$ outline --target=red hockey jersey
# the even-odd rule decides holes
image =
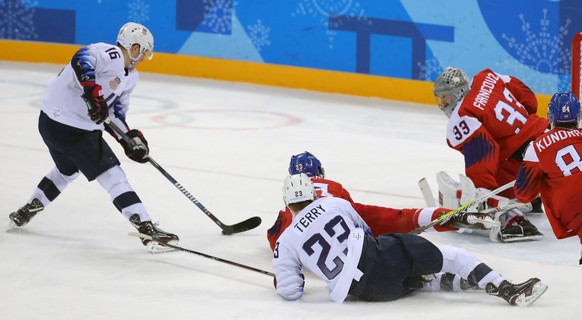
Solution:
[[[582,129],[572,130],[560,128],[556,128],[537,138],[526,150],[524,161],[520,168],[514,189],[518,200],[524,202],[530,202],[540,193],[547,217],[557,238],[563,238],[578,235],[582,244]]]
[[[447,128],[447,142],[450,147],[461,152],[464,156],[466,175],[474,182],[476,187],[494,189],[515,179],[521,161],[514,159],[515,155],[521,153],[527,142],[533,140],[547,129],[548,121],[536,115],[537,107],[537,101],[533,92],[517,78],[496,73],[489,69],[485,69],[474,76],[469,93],[456,107],[449,120]],[[509,189],[500,195],[513,198],[513,190]]]
[[[350,202],[355,210],[368,225],[375,236],[385,233],[407,233],[437,218],[441,213],[451,211],[443,208],[409,209],[396,209],[378,206],[355,203],[352,199],[348,191],[339,183],[331,180],[315,178],[311,178],[318,197],[329,197],[329,196],[342,198]],[[267,237],[272,250],[283,231],[290,225],[293,218],[292,214],[288,208],[280,211],[277,219],[274,224],[267,232]],[[436,225],[433,230],[440,231],[445,231],[456,230],[455,227]]]

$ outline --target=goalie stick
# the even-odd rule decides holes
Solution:
[[[161,242],[155,241],[157,240],[148,235],[136,232],[129,232],[128,235],[137,237],[157,242],[158,245],[168,248],[174,249],[180,251],[197,255],[217,261],[225,263],[260,273],[270,276],[274,277],[275,275],[274,273],[253,267],[232,261],[214,256],[200,252],[188,249],[178,246]]]
[[[516,180],[514,180],[484,195],[457,208],[442,215],[436,219],[425,225],[417,228],[410,232],[410,234],[418,234],[440,223],[455,214],[462,211],[476,203],[482,202],[491,196],[510,188],[514,186]]]
[[[226,225],[217,218],[205,207],[189,192],[175,179],[152,158],[148,154],[148,162],[158,170],[165,177],[183,194],[202,211],[216,224],[222,229],[222,235],[231,235],[235,233],[238,233],[253,229],[260,225],[261,221],[260,217],[256,216],[232,225]],[[110,121],[110,119],[106,119],[104,122],[105,125],[114,131],[126,142],[131,145],[133,142],[116,124]]]

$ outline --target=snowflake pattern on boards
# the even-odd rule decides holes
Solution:
[[[432,81],[438,77],[444,70],[442,66],[440,65],[440,61],[434,57],[430,58],[427,58],[424,64],[417,62],[417,66],[418,66],[420,71],[418,79],[423,79],[428,81]]]
[[[511,75],[515,75],[519,74],[527,76],[517,76],[522,81],[535,92],[545,93],[550,94],[558,91],[561,92],[566,92],[570,90],[570,79],[569,75],[557,75],[546,73],[537,73],[531,72],[531,67],[520,63],[515,63],[515,60],[508,61],[507,60],[496,63],[496,66],[503,70],[512,70]],[[558,77],[556,82],[556,76]]]
[[[543,9],[543,16],[539,23],[540,27],[539,33],[534,33],[531,29],[531,25],[525,18],[524,13],[518,16],[522,24],[522,29],[524,36],[523,42],[518,42],[515,38],[503,33],[502,38],[507,41],[508,47],[515,52],[519,62],[524,65],[541,73],[547,74],[547,76],[536,76],[533,82],[530,78],[527,82],[532,84],[536,91],[551,92],[556,90],[556,85],[555,81],[551,80],[553,75],[568,75],[570,71],[571,50],[568,45],[564,46],[564,42],[569,32],[568,27],[571,22],[570,18],[566,20],[565,25],[560,26],[558,34],[553,34],[549,31],[550,21],[547,17],[548,9]],[[515,64],[507,67],[511,69],[516,69]],[[560,77],[560,82],[563,81],[564,77]],[[558,87],[563,88],[563,85],[560,83]],[[564,47],[564,51],[559,49]]]
[[[269,39],[269,35],[271,30],[269,27],[264,25],[259,18],[256,23],[247,27],[248,30],[249,40],[258,51],[261,51],[262,48],[266,46],[270,46],[271,43]]]
[[[31,0],[5,0],[0,2],[0,38],[4,39],[27,40],[33,40],[38,38],[33,19],[36,10],[35,7],[38,6],[38,2]]]
[[[329,17],[340,15],[351,17],[360,21],[366,21],[371,24],[368,20],[360,2],[356,0],[301,0],[296,11],[291,13],[292,17],[309,15],[315,17],[319,17],[320,23],[322,25],[327,29],[327,34],[330,48],[333,48],[333,41],[337,31],[331,29],[339,27],[341,22],[334,22],[337,24],[329,26]]]
[[[150,20],[150,5],[144,0],[136,0],[128,2],[129,12],[128,19],[130,21],[142,24]]]
[[[232,21],[234,14],[235,16],[234,9],[238,2],[231,0],[203,0],[204,5],[204,9],[205,15],[202,24],[206,26],[215,33],[224,34],[230,34],[232,30]]]

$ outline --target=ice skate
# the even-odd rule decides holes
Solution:
[[[148,239],[140,238],[143,244],[143,245],[147,246],[149,251],[153,253],[170,251],[173,249],[159,245],[159,243],[177,245],[179,238],[178,236],[172,233],[167,232],[161,229],[156,226],[150,221],[144,221],[142,222],[138,214],[133,214],[129,220],[139,233],[147,235],[153,238],[153,241]]]
[[[516,242],[523,241],[540,240],[544,235],[528,220],[525,217],[519,216],[514,218],[514,220],[509,222],[505,227],[500,230],[499,235],[499,240],[503,242]]]
[[[22,227],[28,223],[36,214],[44,209],[44,207],[40,200],[35,198],[31,202],[26,204],[15,212],[12,212],[9,216],[10,220],[10,224],[8,230]]]
[[[548,286],[540,282],[540,279],[532,278],[520,284],[513,284],[505,280],[497,287],[492,283],[488,283],[486,286],[486,292],[491,295],[500,297],[507,301],[511,305],[516,305],[522,307],[528,306],[534,302],[547,290]]]

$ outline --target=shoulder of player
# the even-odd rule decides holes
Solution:
[[[87,46],[88,47],[103,55],[108,57],[113,56],[118,56],[122,54],[121,49],[116,45],[103,42],[97,42],[99,43],[94,43]]]
[[[562,135],[570,137],[582,137],[582,128],[574,129],[570,129],[558,127],[557,127],[543,133],[536,138],[535,140],[537,141],[553,134],[555,135],[556,133],[561,131],[564,132]]]
[[[447,129],[451,129],[457,126],[462,122],[474,124],[479,124],[481,123],[475,114],[468,112],[465,102],[463,99],[460,106],[456,108],[454,112],[451,115],[447,123]]]
[[[479,95],[481,90],[485,87],[485,91],[492,88],[492,86],[500,81],[503,83],[509,82],[511,78],[506,75],[500,74],[488,68],[479,72],[472,78],[471,85],[471,89],[467,95],[468,99],[465,99],[471,101],[475,99]]]
[[[315,200],[317,201],[321,201],[317,203],[315,201],[314,204],[321,204],[322,206],[329,207],[334,207],[347,206],[351,207],[351,203],[348,201],[342,198],[338,197],[324,197],[326,198],[322,198]]]
[[[317,178],[312,178],[312,181],[315,185],[315,183],[324,184],[328,186],[328,189],[336,191],[343,189],[343,185],[340,183],[336,181],[327,179]]]
[[[123,54],[120,48],[116,45],[100,42],[99,43],[95,43],[88,46],[97,56],[98,62],[96,68],[103,70],[118,72],[123,71],[125,66]]]
[[[480,120],[472,116],[468,115],[461,115],[457,112],[453,112],[447,124],[446,134],[446,138],[448,143],[450,147],[454,148],[458,148],[466,141],[470,140],[475,134],[483,125]]]
[[[350,202],[342,198],[338,197],[321,197],[316,199],[302,210],[302,211],[293,217],[293,221],[300,219],[311,212],[325,213],[331,208],[332,208],[344,205],[351,206]]]
[[[492,73],[494,73],[494,71],[489,68],[484,68],[486,69],[483,69],[474,75],[473,79],[483,77],[483,78],[487,76],[487,74]]]
[[[577,140],[582,141],[582,129],[571,129],[559,128],[555,128],[546,132],[545,132],[536,138],[532,144],[534,145],[537,152],[541,151],[554,144],[563,146],[563,144],[557,143],[555,142],[566,141],[569,143],[573,140]]]
[[[334,184],[336,184],[341,185],[341,184],[335,181],[327,179],[320,178],[316,177],[312,177],[311,180],[314,183]]]
[[[291,227],[293,223],[291,223],[291,226],[285,229],[278,238],[276,242],[277,243],[279,244],[279,249],[283,246],[287,248],[289,249],[287,250],[292,250],[292,244],[296,241],[292,239],[297,237],[297,235],[293,232],[291,231],[292,227]]]
[[[535,142],[533,142],[529,144],[523,153],[523,160],[526,162],[539,162],[539,159],[537,155],[537,150],[534,148]]]

